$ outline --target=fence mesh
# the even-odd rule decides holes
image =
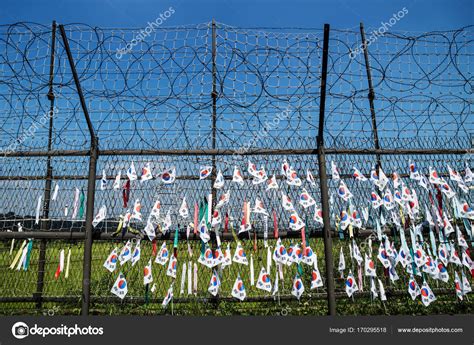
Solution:
[[[323,46],[323,30],[309,29],[246,29],[220,24],[205,23],[197,25],[158,29],[135,45],[136,29],[105,29],[79,24],[64,25],[66,34],[101,152],[98,159],[94,216],[104,204],[108,214],[97,230],[112,234],[117,228],[119,217],[132,209],[135,200],[140,199],[145,219],[157,199],[161,202],[162,214],[170,213],[173,225],[180,231],[175,299],[187,301],[175,312],[204,314],[208,305],[217,313],[282,313],[283,309],[301,313],[326,313],[325,297],[327,282],[320,291],[310,291],[311,268],[302,264],[298,270],[308,291],[298,305],[291,296],[292,281],[299,268],[294,265],[285,268],[283,284],[276,298],[250,286],[248,267],[235,264],[221,271],[222,289],[217,302],[206,292],[212,271],[199,265],[198,293],[191,296],[179,294],[181,264],[197,261],[202,243],[189,240],[195,256],[188,258],[185,230],[192,218],[184,219],[177,213],[184,196],[191,210],[214,190],[216,198],[229,190],[231,199],[221,212],[229,215],[236,229],[240,224],[243,203],[260,199],[269,212],[275,211],[279,230],[287,231],[289,213],[282,207],[281,191],[292,199],[309,236],[320,236],[322,225],[314,219],[314,208],[304,208],[297,202],[304,187],[320,205],[320,176],[316,151],[319,120]],[[397,171],[407,186],[416,190],[422,211],[437,191],[431,184],[427,190],[408,178],[408,161],[414,161],[425,175],[431,165],[442,176],[448,176],[447,165],[463,173],[472,163],[472,144],[474,130],[472,61],[473,57],[472,26],[456,30],[421,33],[388,32],[377,37],[368,47],[374,91],[377,132],[382,150],[419,150],[415,153],[375,155],[373,123],[368,98],[369,91],[360,31],[336,30],[330,31],[324,140],[329,151],[326,157],[329,173],[332,161],[337,163],[341,176],[355,197],[348,203],[337,196],[338,181],[329,180],[331,203],[331,227],[338,228],[340,211],[370,209],[371,183],[353,180],[353,166],[368,177],[378,158],[387,176]],[[0,26],[0,146],[2,150],[0,184],[6,197],[0,199],[0,230],[5,231],[29,231],[84,232],[85,212],[73,210],[86,201],[90,138],[63,41],[56,31],[54,61],[50,74],[53,37],[51,27],[30,23]],[[28,272],[8,268],[23,240],[7,241],[1,241],[1,282],[2,312],[11,313],[51,311],[57,298],[70,298],[68,312],[79,312],[82,287],[83,241],[34,240]],[[124,268],[132,298],[118,306],[110,291],[117,274],[106,274],[102,264],[113,248],[126,242],[119,239],[94,241],[91,288],[93,308],[98,313],[118,313],[126,304],[132,313],[162,312],[155,304],[161,301],[172,281],[161,266],[154,265],[157,287],[153,293],[142,285],[143,264]],[[247,253],[255,258],[255,280],[268,254],[260,238],[253,250],[253,232],[261,234],[268,224],[271,239],[274,219],[252,213],[253,231],[240,237]],[[407,276],[388,285],[388,292],[393,291],[394,303],[376,304],[365,294],[368,313],[401,313],[407,298],[396,293],[406,289]],[[122,186],[132,161],[138,172],[148,163],[155,177],[148,181],[131,181],[129,205],[124,206]],[[424,309],[412,301],[413,313],[473,310],[467,303],[455,305],[454,291],[449,290],[446,300],[440,298],[439,305]],[[247,171],[248,160],[275,176],[280,190],[266,190],[266,184],[254,184]],[[230,290],[238,273],[245,279],[249,301],[245,306],[231,304]],[[60,250],[71,248],[71,269],[69,278],[54,278]],[[224,189],[212,189],[213,177],[201,181],[198,176],[201,166],[212,166],[224,175]],[[303,187],[288,186],[281,172],[281,163],[287,159],[303,181]],[[320,273],[325,276],[322,239],[312,238],[308,242],[318,254]],[[460,200],[473,204],[472,184],[465,189],[450,181]],[[172,184],[164,184],[158,174],[174,166],[178,179]],[[359,312],[351,300],[339,299],[338,312]],[[46,243],[44,275],[37,273],[41,241]],[[244,186],[231,182],[235,166],[241,170],[245,178]],[[341,245],[349,258],[348,241],[335,242],[334,257],[337,262]],[[44,284],[41,294],[45,298],[40,308],[31,297],[38,292],[39,281]],[[343,294],[344,282],[336,271],[336,292]],[[151,257],[151,244],[143,239],[143,257]],[[46,207],[44,200],[57,186],[59,193]],[[377,224],[373,216],[362,225],[372,230]],[[111,188],[117,174],[121,175],[120,189]],[[436,284],[438,291],[452,287],[452,282]],[[51,89],[54,95],[54,110],[50,114],[51,100],[46,97]],[[47,164],[51,164],[51,192],[48,187]],[[309,170],[315,178],[314,185],[304,180]],[[133,222],[132,226],[141,232],[146,222]],[[54,153],[32,157],[35,152],[48,151],[50,145]],[[299,239],[286,239],[285,245],[298,243]],[[272,154],[258,154],[258,150],[273,150]],[[103,173],[108,183],[101,189]],[[470,233],[459,223],[467,239]],[[225,154],[212,154],[220,150],[230,150]],[[144,155],[141,149],[157,152]],[[38,204],[40,221],[35,222]],[[201,310],[200,301],[205,301],[206,308]],[[381,211],[389,220],[390,212]],[[387,274],[378,266],[379,275]],[[276,274],[273,262],[271,278]],[[451,202],[444,196],[444,206]],[[394,228],[390,220],[386,228]]]

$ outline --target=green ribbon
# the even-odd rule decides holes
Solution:
[[[200,222],[207,213],[207,204],[202,201],[201,201],[199,205],[199,218],[198,216],[199,222]],[[201,239],[201,256],[204,256],[205,250],[205,244]]]
[[[199,205],[199,218],[198,216],[199,221],[201,221],[203,217],[205,206],[205,204],[201,201]]]
[[[31,255],[33,245],[33,241],[31,238],[28,243],[27,250],[26,259],[24,267],[25,272],[29,267]]]
[[[85,195],[83,189],[81,189],[80,199],[79,204],[80,204],[79,213],[79,218],[82,219],[84,215],[84,205]]]
[[[303,271],[301,266],[298,262],[297,267],[298,274],[300,277],[303,276]]]
[[[416,266],[414,260],[412,260],[412,264],[413,276],[416,276],[417,272],[416,270]],[[410,254],[413,259],[414,257],[414,253],[413,248],[408,249],[410,250]]]
[[[174,248],[176,248],[177,250],[178,246],[178,242],[179,236],[178,227],[176,227],[174,239]]]

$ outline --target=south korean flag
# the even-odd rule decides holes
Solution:
[[[128,287],[127,282],[124,275],[120,272],[118,277],[115,282],[111,290],[111,294],[112,293],[118,297],[123,300],[123,299],[126,295],[128,291]]]
[[[316,288],[323,287],[323,282],[317,265],[315,263],[315,265],[312,272],[311,281],[311,290]]]
[[[241,301],[243,301],[246,297],[246,292],[245,287],[241,278],[238,276],[235,281],[233,287],[232,291],[231,293],[233,297],[238,299]]]
[[[358,286],[354,277],[351,271],[350,271],[345,281],[345,289],[348,296],[348,297],[352,297],[353,294],[357,291],[358,291]]]
[[[256,286],[259,289],[269,292],[271,292],[272,288],[272,286],[270,276],[266,271],[265,268],[262,267],[260,272]]]

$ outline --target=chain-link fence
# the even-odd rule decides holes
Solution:
[[[424,239],[429,244],[427,214],[434,204],[450,217],[472,246],[471,220],[460,217],[451,206],[451,199],[433,183],[425,188],[409,177],[409,162],[416,162],[419,171],[427,175],[429,166],[448,179],[448,166],[462,173],[471,163],[474,118],[472,114],[472,27],[428,33],[384,33],[368,45],[363,31],[302,29],[244,29],[213,22],[192,26],[159,28],[142,40],[136,40],[136,29],[100,29],[84,25],[44,26],[25,22],[1,27],[0,38],[0,145],[2,149],[0,185],[5,195],[0,201],[1,259],[0,305],[4,313],[83,313],[270,314],[325,314],[331,311],[324,299],[337,300],[337,313],[425,313],[473,311],[470,302],[457,303],[453,277],[462,267],[449,266],[450,282],[433,281],[432,289],[440,298],[427,309],[410,299],[407,293],[408,274],[394,282],[376,259],[377,272],[386,285],[387,301],[381,304],[370,295],[370,277],[359,278],[361,303],[347,298],[344,288],[349,268],[355,275],[359,268],[348,245],[352,236],[364,253],[370,253],[367,236],[376,232],[378,222],[396,246],[400,246],[399,232],[421,224],[425,228]],[[250,264],[215,268],[222,284],[216,297],[207,292],[213,270],[197,262],[205,248],[197,234],[186,235],[196,209],[201,211],[211,194],[213,209],[223,193],[230,193],[229,202],[219,209],[223,220],[211,230],[210,248],[217,249],[219,233],[223,251],[229,243],[233,256],[238,239],[253,262],[255,281],[262,267],[268,269],[273,289],[278,275],[278,291],[268,293],[250,284]],[[377,192],[372,183],[353,179],[354,166],[369,178],[373,167],[382,168],[390,179],[387,187],[394,193],[397,188],[391,178],[393,172],[417,195],[420,213],[409,216],[401,205],[393,211],[372,208],[369,194]],[[120,266],[128,285],[128,295],[122,301],[110,293],[119,272],[110,273],[102,267],[112,249],[142,238],[140,263]],[[314,265],[301,263],[281,267],[266,257],[276,249],[276,232],[285,245],[311,246],[316,255],[324,286],[310,289]],[[176,232],[178,267],[175,280],[166,275],[167,266],[152,264],[154,284],[143,285],[143,269],[149,258],[153,259],[164,240],[172,251]],[[145,234],[146,219],[156,201],[160,201],[162,222],[152,230],[158,235],[152,243]],[[302,232],[289,229],[289,212],[282,204],[282,192],[289,197],[305,226]],[[280,189],[270,189],[247,172],[248,160],[274,178]],[[337,196],[340,183],[331,176],[331,161],[337,164],[340,176],[354,196],[349,201]],[[341,230],[341,211],[364,213],[361,225]],[[462,185],[449,181],[458,199],[472,205],[472,181]],[[131,220],[126,234],[121,221],[133,208],[136,200],[140,200],[144,220]],[[236,277],[242,277],[248,296],[241,304],[230,294]],[[302,180],[301,186],[290,185],[281,164],[286,160]],[[294,276],[301,277],[305,291],[299,302],[292,294]],[[333,267],[342,247],[348,262],[342,276]],[[248,202],[253,207],[257,198],[261,200],[269,216],[243,210]],[[54,278],[63,249],[69,272]],[[298,202],[305,188],[317,204],[307,208]],[[160,305],[172,283],[175,296],[165,310]],[[175,168],[175,183],[166,183],[161,173]],[[95,228],[91,221],[105,205],[107,214]],[[141,182],[140,170],[149,167],[154,178]],[[178,215],[184,197],[189,208],[189,218]],[[200,167],[213,167],[209,178],[199,179]],[[28,257],[28,269],[10,266],[23,260],[23,251]],[[244,176],[242,184],[232,181],[236,166]],[[251,230],[238,233],[243,218],[251,222]],[[127,172],[133,163],[139,179],[130,181]],[[328,253],[323,248],[331,245],[330,236],[340,237]],[[222,175],[224,188],[212,188]],[[171,225],[167,231],[162,231],[168,213]],[[188,267],[193,287],[188,293]],[[324,222],[314,215],[321,209]],[[435,225],[436,237],[444,229]],[[381,238],[371,235],[374,245]],[[119,176],[118,188],[112,187]]]

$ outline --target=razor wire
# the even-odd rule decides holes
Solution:
[[[135,31],[130,29],[105,29],[79,24],[66,25],[70,46],[93,123],[100,141],[100,149],[231,149],[236,155],[215,157],[217,166],[224,174],[231,175],[234,165],[245,171],[247,157],[238,155],[252,149],[314,149],[316,145],[322,46],[322,30],[242,29],[218,23],[216,27],[216,58],[212,58],[212,33],[211,22],[193,26],[160,28],[125,54],[117,53],[134,38]],[[383,148],[453,148],[470,149],[474,124],[472,113],[472,27],[457,30],[425,33],[385,33],[368,47],[374,83],[379,140]],[[4,152],[42,150],[47,148],[48,127],[44,120],[49,111],[48,93],[51,29],[46,26],[30,23],[18,23],[1,27],[1,91],[3,101],[0,109],[1,146]],[[331,34],[328,74],[327,112],[324,133],[328,148],[373,148],[366,73],[359,32],[347,30],[333,30]],[[62,42],[58,39],[53,77],[55,104],[53,135],[53,150],[87,149],[89,139]],[[28,164],[15,158],[3,158],[3,174],[8,188],[15,175],[38,177],[38,181],[24,181],[32,193],[24,192],[18,205],[24,215],[32,214],[32,207],[41,193],[40,160],[34,159]],[[209,156],[150,159],[154,169],[176,166],[178,175],[196,175],[200,166],[212,163]],[[256,157],[256,163],[269,165],[269,173],[278,173],[278,163],[286,158],[303,173],[310,168],[317,175],[316,161],[310,155],[292,155],[286,157]],[[99,159],[98,171],[112,175],[126,170],[131,161],[146,162],[132,155]],[[84,159],[54,158],[53,169],[67,176],[86,175]],[[217,110],[214,131],[217,143],[212,147],[212,64],[216,67]],[[184,195],[211,187],[207,182],[179,181]],[[452,166],[461,171],[471,156],[450,156]],[[236,190],[238,204],[256,187],[250,186],[248,190]],[[72,180],[64,183],[70,186],[69,200],[75,188],[83,189],[84,185]],[[64,201],[60,208],[53,210],[56,216],[63,214],[73,201]],[[373,156],[361,159],[368,175]],[[121,197],[109,194],[108,204]],[[271,195],[264,202],[272,204],[275,196]],[[401,173],[406,170],[405,166],[394,167]],[[22,162],[20,172],[17,162]]]

